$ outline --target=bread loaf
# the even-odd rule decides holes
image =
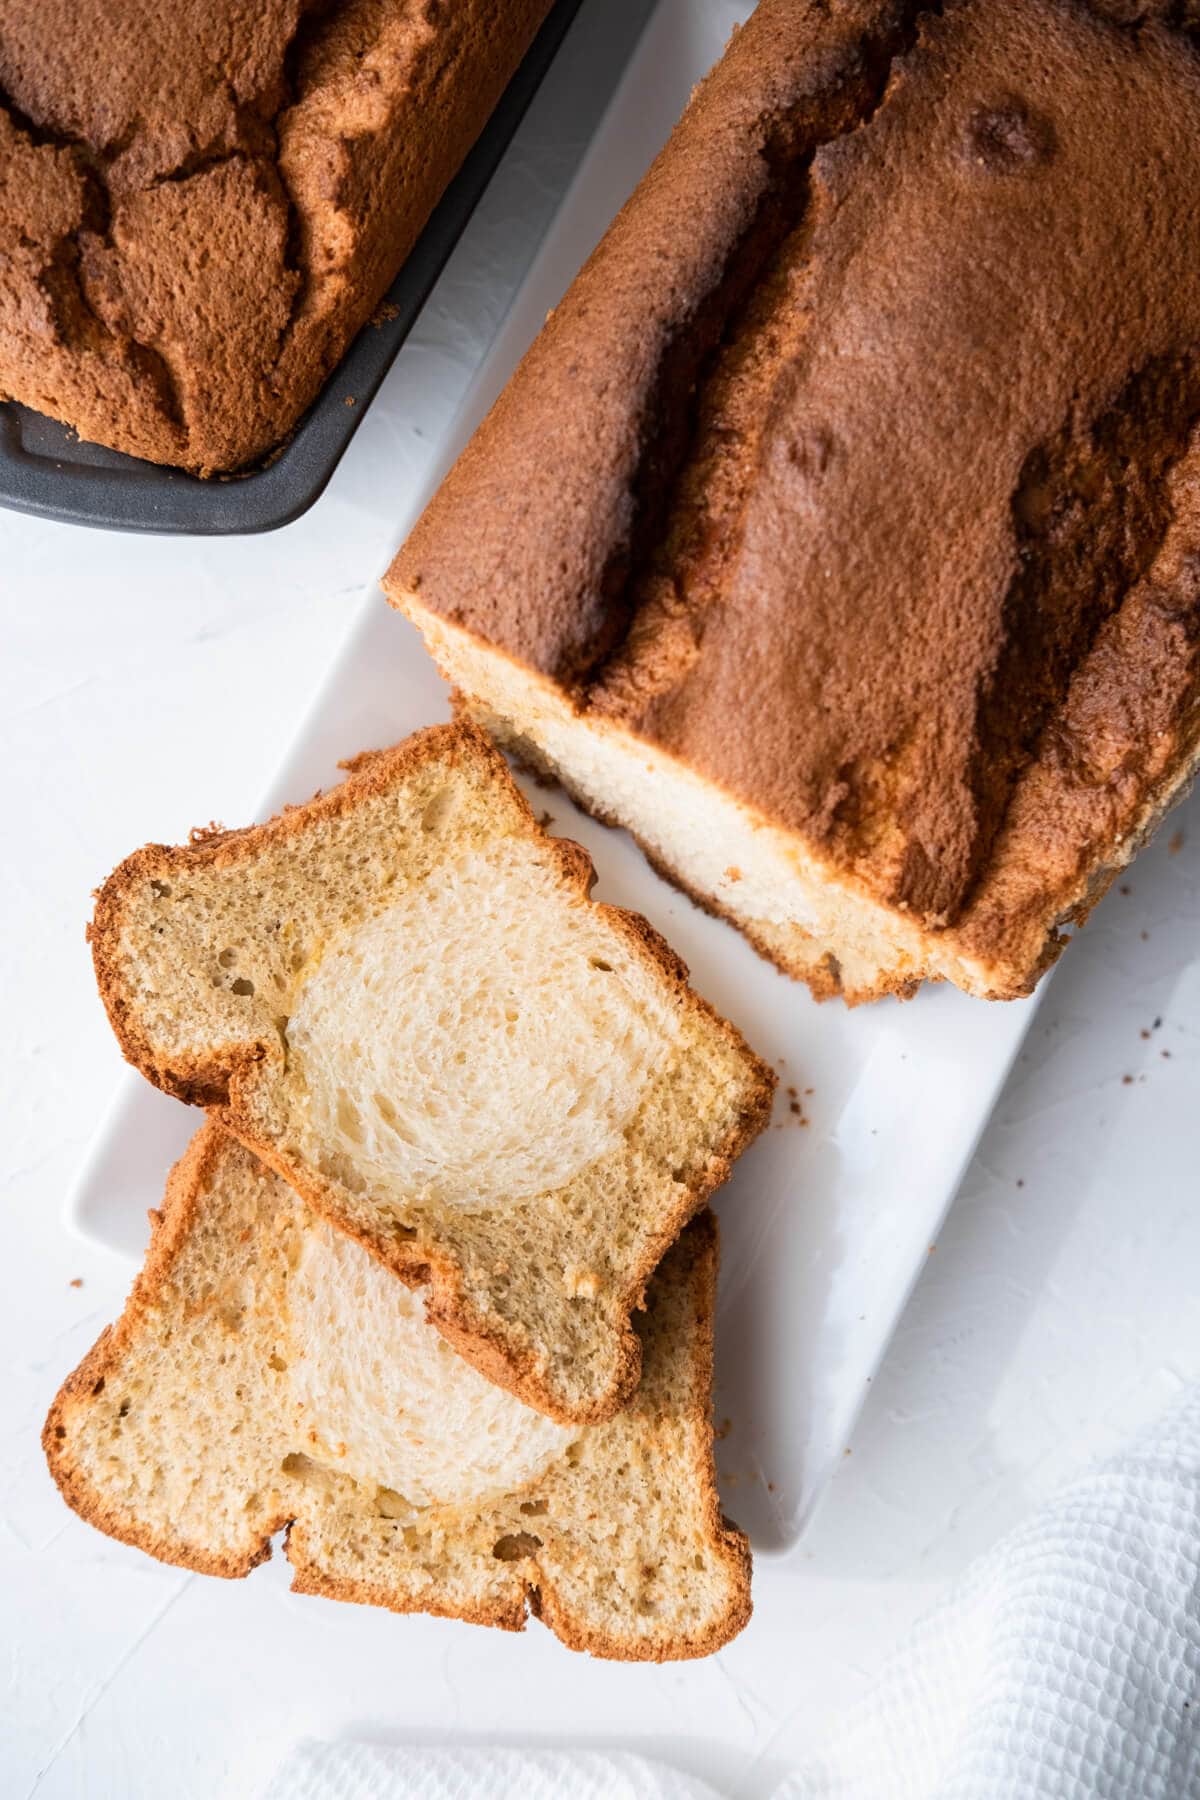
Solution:
[[[551,0],[462,0],[437,8],[407,0],[268,0],[250,9],[234,0],[162,6],[151,0],[7,0],[0,12],[0,228],[7,251],[0,265],[0,393],[62,420],[89,440],[203,474],[239,468],[277,444],[293,426],[386,291],[533,39]]]
[[[418,623],[465,711],[602,818],[632,830],[656,865],[818,994],[867,999],[943,978],[987,998],[1024,995],[1191,777],[1200,745],[1200,307],[1192,250],[1200,235],[1200,36],[1188,8],[1063,0],[950,0],[938,7],[869,0],[764,0],[692,101],[667,146],[558,308],[387,574],[388,597]]]

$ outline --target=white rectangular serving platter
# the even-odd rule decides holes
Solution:
[[[535,810],[552,813],[551,830],[583,842],[598,868],[597,897],[637,909],[649,918],[688,961],[694,985],[738,1026],[781,1078],[774,1120],[718,1197],[723,1246],[718,1332],[717,1418],[731,1421],[719,1448],[728,1506],[762,1554],[794,1549],[845,1447],[868,1387],[1032,1016],[1034,1002],[988,1006],[949,989],[927,988],[915,1001],[846,1011],[838,1002],[821,1006],[759,959],[731,928],[705,915],[652,873],[626,835],[595,825],[556,791],[530,789]],[[428,483],[396,521],[401,536],[667,134],[691,91],[749,7],[716,0],[660,0],[529,275],[432,464]],[[446,694],[415,633],[376,593],[365,602],[345,647],[262,809],[263,816],[338,780],[338,760],[447,716]],[[195,1113],[129,1076],[104,1124],[70,1203],[70,1222],[87,1236],[133,1257],[145,1247],[147,1210],[161,1200],[164,1175],[198,1123]]]

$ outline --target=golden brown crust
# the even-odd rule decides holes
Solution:
[[[466,0],[439,10],[384,0],[272,0],[252,10],[221,0],[202,7],[164,8],[137,1],[115,10],[103,0],[11,0],[0,17],[0,229],[14,251],[0,271],[0,391],[76,427],[82,437],[204,474],[238,468],[260,457],[290,430],[381,299],[549,12],[549,0]]]
[[[771,183],[775,127],[786,117],[786,136],[814,142],[830,127],[830,104],[850,103],[862,77],[864,38],[899,10],[887,0],[766,0],[734,35],[726,55],[696,90],[672,137],[579,274],[393,563],[385,586],[420,592],[424,603],[503,647],[533,668],[569,682],[610,651],[621,629],[621,579],[634,555],[639,463],[653,448],[659,413],[669,409],[663,382],[689,387],[697,372],[685,341],[721,288]],[[709,339],[722,321],[704,318]]]
[[[1200,86],[1184,13],[1159,6],[1122,25],[1114,9],[1059,0],[953,0],[944,7],[761,0],[394,561],[384,585],[395,605],[426,612],[553,685],[587,727],[618,725],[778,830],[829,885],[870,899],[901,950],[926,933],[929,969],[989,998],[1025,994],[1063,947],[1056,928],[1100,885],[1166,793],[1184,786],[1197,744],[1200,618],[1200,302],[1180,221],[1200,222]],[[791,956],[743,925],[758,947],[823,994],[839,984],[822,954]],[[854,976],[852,999],[910,985],[882,970],[877,984]]]
[[[285,1551],[293,1567],[293,1591],[519,1631],[531,1613],[540,1618],[571,1648],[615,1659],[661,1661],[711,1654],[743,1628],[750,1615],[750,1552],[745,1536],[721,1516],[712,1450],[711,1407],[718,1243],[716,1220],[704,1211],[687,1228],[674,1255],[685,1263],[690,1337],[688,1399],[679,1419],[696,1451],[692,1471],[703,1533],[728,1579],[729,1599],[723,1611],[714,1614],[701,1633],[650,1640],[606,1631],[575,1611],[558,1593],[553,1579],[532,1555],[514,1575],[510,1593],[485,1603],[465,1603],[437,1590],[419,1595],[349,1576],[324,1564],[301,1515],[284,1511],[254,1532],[241,1557],[159,1532],[110,1501],[82,1467],[71,1449],[72,1427],[126,1360],[136,1357],[139,1334],[154,1311],[170,1305],[173,1277],[202,1218],[206,1195],[220,1182],[232,1144],[212,1118],[205,1123],[171,1173],[145,1261],[118,1322],[107,1329],[58,1392],[41,1436],[50,1472],[71,1509],[96,1528],[167,1563],[227,1578],[241,1578],[270,1555],[273,1533],[286,1529]]]
[[[369,1605],[403,1615],[420,1614],[515,1632],[523,1631],[530,1612],[521,1598],[514,1598],[510,1603],[464,1607],[423,1596],[419,1599],[366,1581],[323,1573],[320,1569],[302,1561],[306,1540],[298,1526],[288,1531],[285,1552],[294,1565],[292,1591],[349,1603]]]
[[[744,1067],[743,1100],[731,1129],[713,1148],[702,1174],[663,1215],[616,1301],[626,1320],[616,1350],[612,1385],[592,1403],[565,1400],[533,1351],[518,1343],[468,1299],[462,1268],[428,1234],[406,1239],[380,1222],[377,1231],[348,1216],[336,1184],[290,1156],[261,1132],[253,1097],[272,1047],[263,1041],[219,1045],[202,1061],[159,1056],[140,1028],[136,998],[129,992],[120,946],[131,895],[149,880],[173,880],[198,867],[234,868],[289,845],[321,821],[347,814],[372,795],[382,794],[431,757],[453,764],[465,759],[481,767],[517,809],[531,837],[542,834],[496,746],[474,726],[458,722],[423,729],[392,750],[365,753],[354,759],[345,782],[257,826],[213,833],[182,847],[148,846],[125,860],[99,889],[89,936],[99,990],[123,1053],[155,1085],[183,1100],[208,1107],[223,1125],[318,1211],[351,1235],[410,1286],[428,1288],[427,1316],[460,1353],[490,1379],[560,1422],[597,1422],[618,1413],[638,1384],[641,1352],[628,1315],[642,1305],[646,1284],[668,1246],[729,1175],[738,1156],[763,1128],[770,1114],[776,1078],[735,1029],[687,986],[687,968],[645,919],[618,908],[592,901],[612,929],[669,985],[678,1003],[733,1047]],[[570,840],[545,840],[553,846],[566,882],[588,898],[596,873],[585,850]]]

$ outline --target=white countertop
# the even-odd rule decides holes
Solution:
[[[760,1570],[750,1628],[726,1653],[697,1665],[622,1668],[573,1657],[536,1624],[522,1638],[290,1596],[281,1560],[232,1585],[165,1568],[100,1536],[67,1513],[44,1469],[37,1437],[53,1391],[123,1301],[129,1266],[66,1233],[62,1201],[122,1068],[94,991],[83,935],[91,888],[136,843],[179,839],[194,823],[250,817],[357,605],[384,565],[468,378],[499,320],[601,103],[637,4],[586,12],[421,322],[322,501],[291,529],[261,539],[187,542],[107,536],[0,514],[0,721],[12,786],[0,920],[7,1069],[3,1092],[0,1294],[0,1640],[6,1672],[0,1707],[0,1793],[104,1800],[253,1794],[296,1737],[351,1732],[381,1740],[568,1741],[641,1747],[703,1774],[731,1794],[760,1795],[864,1686],[907,1624],[969,1559],[1049,1489],[1152,1415],[1200,1371],[1200,1204],[1200,803],[1188,803],[1097,912],[1061,967],[907,1312],[834,1485],[795,1559]]]

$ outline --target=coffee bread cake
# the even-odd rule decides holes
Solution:
[[[152,0],[5,0],[0,24],[0,393],[72,425],[84,439],[202,474],[234,470],[262,456],[286,436],[379,303],[532,41],[551,0],[459,0],[447,7],[416,0],[218,0],[165,7]]]
[[[387,595],[417,623],[466,713],[604,820],[629,827],[657,866],[818,995],[866,1000],[942,978],[990,999],[1025,995],[1191,777],[1200,744],[1200,399],[1200,35],[1188,7],[1079,0],[951,0],[933,7],[865,0],[763,0],[560,305],[388,572]]]

